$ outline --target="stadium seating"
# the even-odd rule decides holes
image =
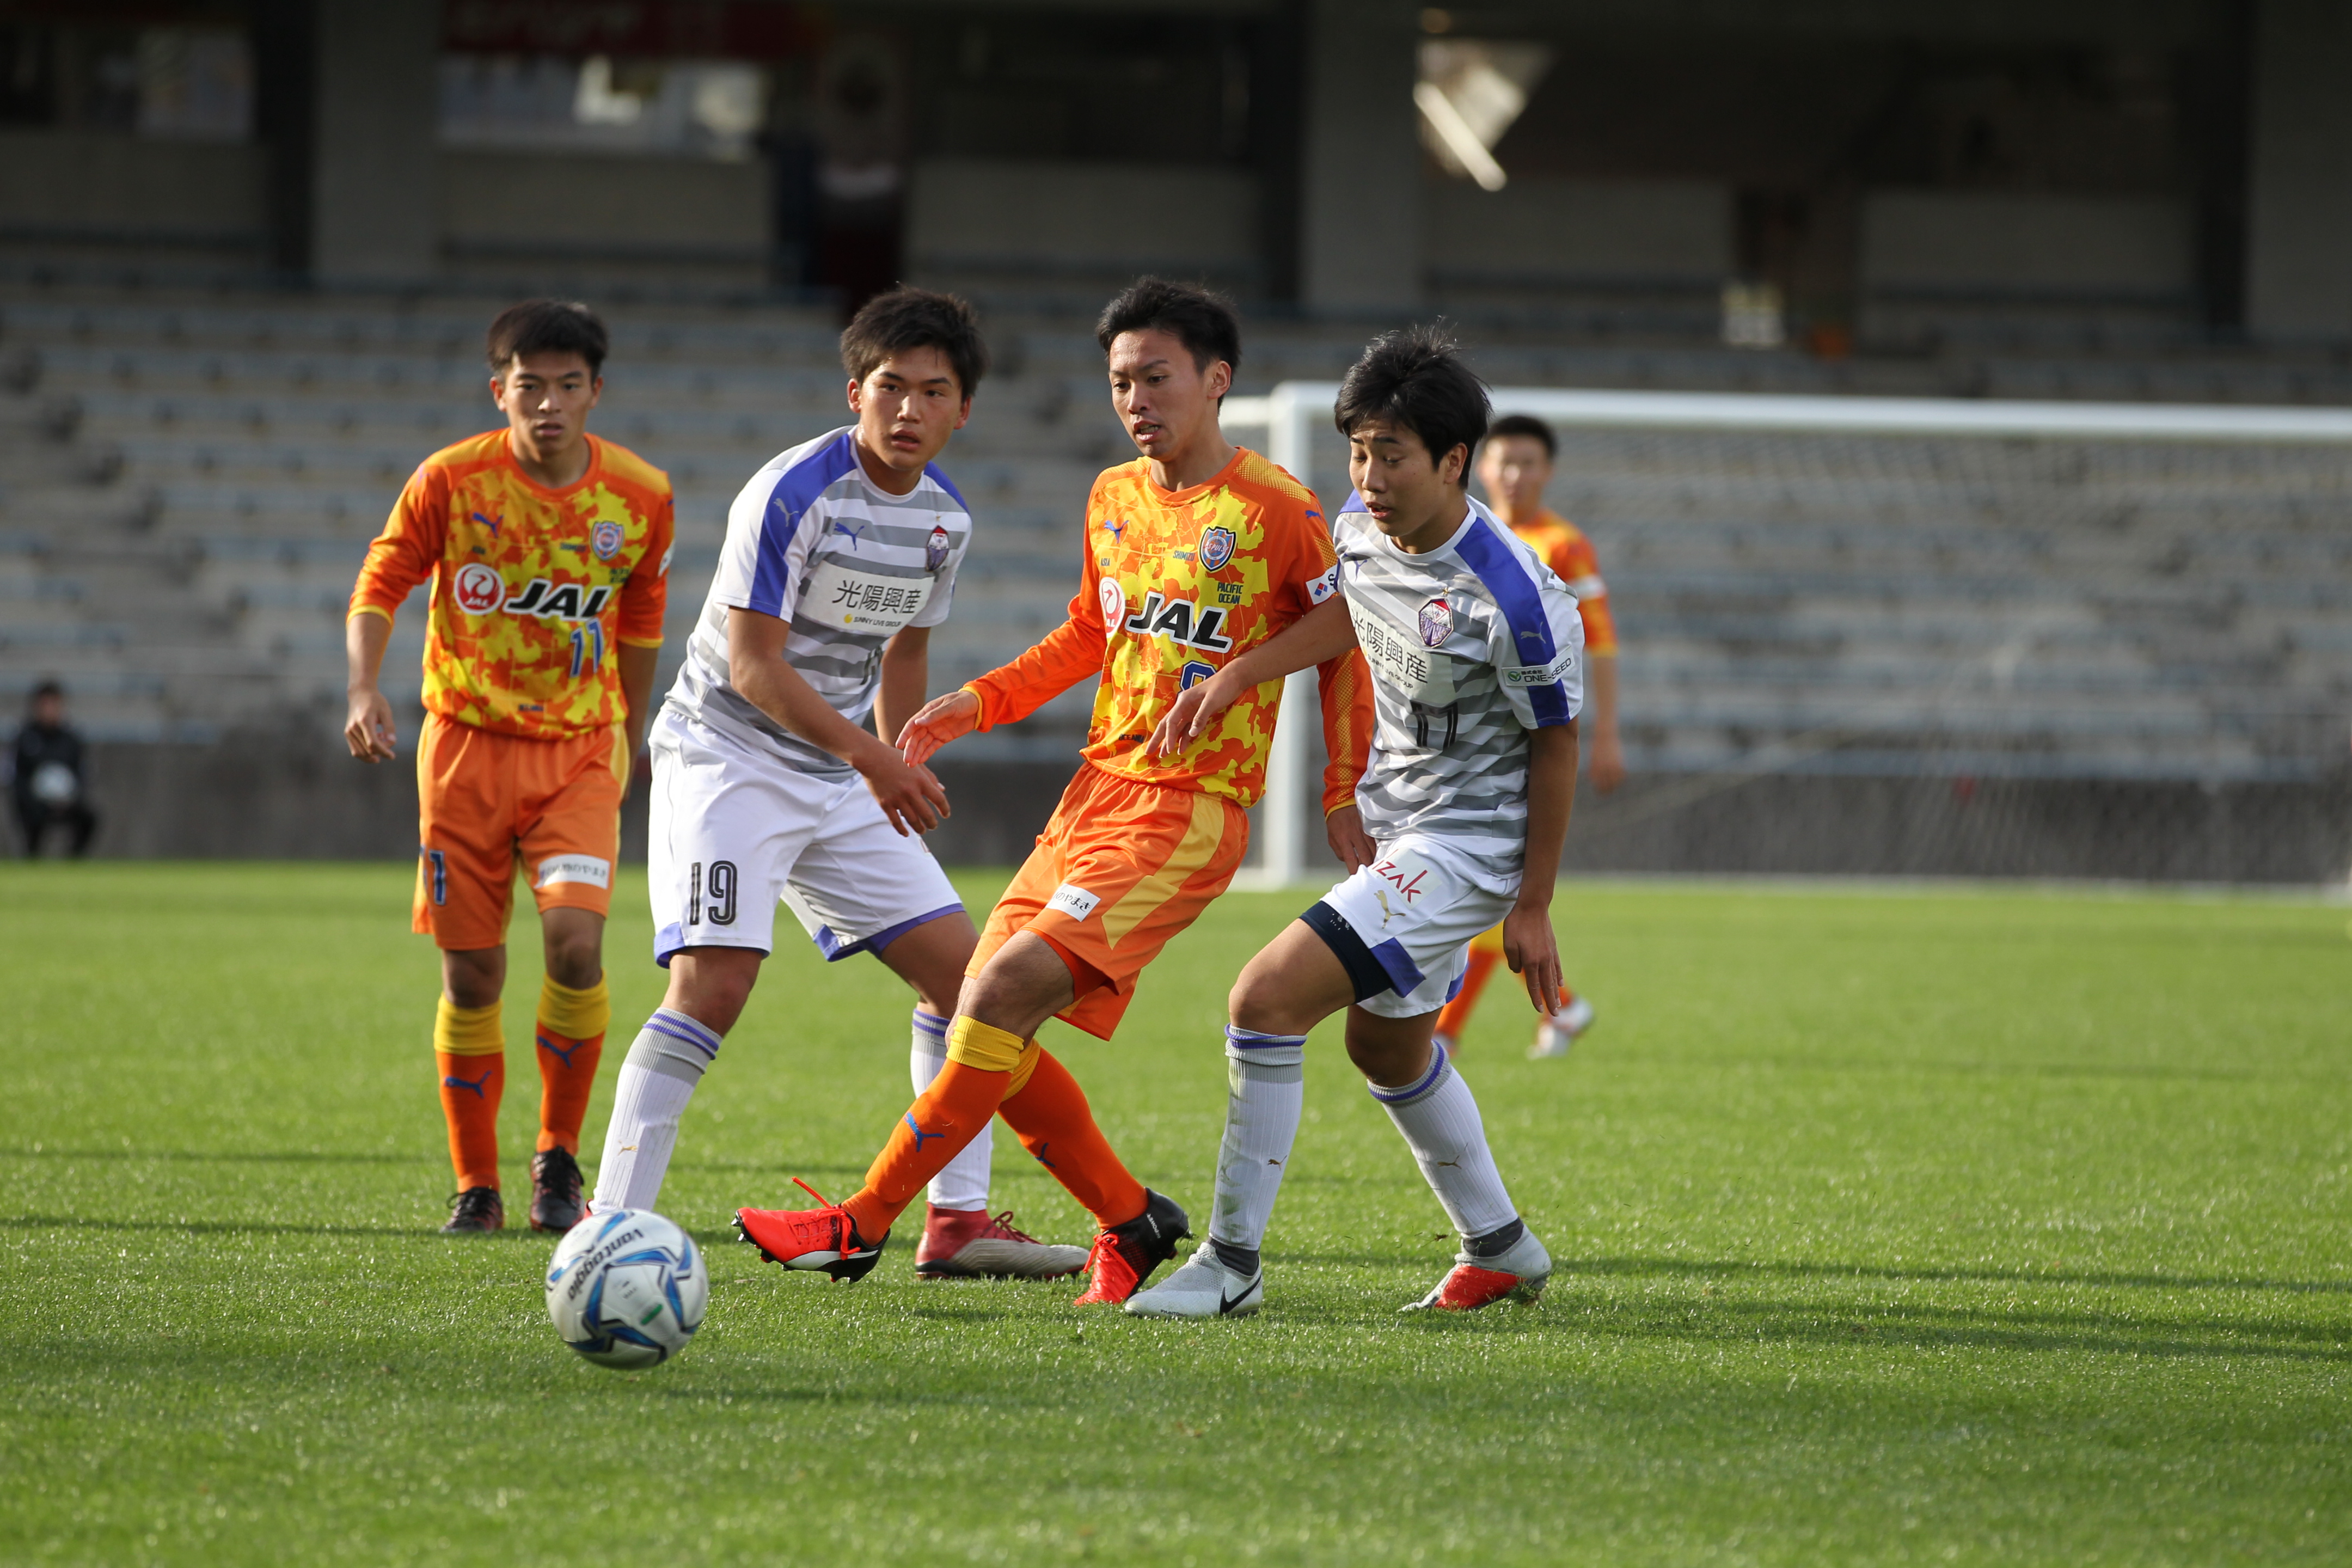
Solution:
[[[1553,500],[1595,534],[1626,637],[1623,702],[1632,762],[1648,771],[1768,764],[1777,769],[2218,779],[2305,777],[2344,750],[2337,717],[2352,687],[2352,454],[2323,448],[1570,432]],[[92,732],[129,740],[341,720],[342,609],[358,559],[410,468],[431,448],[494,423],[478,347],[486,302],[17,289],[0,294],[0,710],[43,674],[61,675]],[[952,621],[937,642],[935,685],[964,679],[1015,652],[1058,618],[1070,588],[1081,500],[1093,471],[1129,451],[1108,409],[1091,334],[1072,320],[999,314],[992,322],[1000,364],[949,463],[981,525]],[[681,531],[668,663],[696,614],[734,491],[761,460],[844,418],[830,322],[812,311],[663,307],[616,311],[608,389],[592,427],[634,447],[674,475]],[[2352,374],[2330,362],[2252,355],[1832,361],[1668,345],[1594,345],[1520,333],[1486,345],[1471,332],[1482,371],[1496,384],[2246,401],[2352,401]],[[1277,320],[1254,327],[1243,388],[1337,375],[1360,346],[1362,330]],[[1023,732],[976,740],[968,756],[1063,753],[1087,697],[1078,691]],[[412,690],[422,616],[412,603],[387,669]],[[1342,474],[1335,437],[1318,443],[1316,476],[1333,500]]]

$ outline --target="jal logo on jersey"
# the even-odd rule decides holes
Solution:
[[[946,563],[951,543],[950,536],[942,525],[935,525],[927,541],[925,553],[925,569],[933,574],[940,572]]]
[[[1234,530],[1220,526],[1213,526],[1204,530],[1200,538],[1198,551],[1200,565],[1204,572],[1213,573],[1223,569],[1232,560],[1237,546],[1237,536]]]
[[[1418,622],[1420,634],[1423,644],[1432,648],[1439,647],[1446,641],[1452,631],[1450,607],[1446,599],[1441,595],[1427,601],[1419,611]]]
[[[506,597],[504,580],[495,569],[478,561],[463,565],[457,574],[452,585],[452,596],[459,608],[471,615],[486,615],[498,608]]]

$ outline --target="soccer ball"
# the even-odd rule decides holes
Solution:
[[[566,1234],[551,1257],[546,1279],[546,1302],[555,1327],[569,1346],[592,1363],[619,1370],[657,1365],[683,1348],[702,1322],[709,1282],[698,1248],[682,1227],[651,1211],[620,1210],[589,1215]]]

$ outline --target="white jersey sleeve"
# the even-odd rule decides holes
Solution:
[[[1582,707],[1582,626],[1576,600],[1560,580],[1535,557],[1531,550],[1496,524],[1466,528],[1455,546],[1492,604],[1487,613],[1486,641],[1504,700],[1523,730],[1569,723]]]

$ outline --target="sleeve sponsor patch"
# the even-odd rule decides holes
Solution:
[[[1310,605],[1318,605],[1326,602],[1339,590],[1339,568],[1335,565],[1317,577],[1309,580],[1304,584]]]
[[[1046,903],[1048,908],[1062,911],[1074,920],[1083,921],[1099,904],[1098,897],[1073,884],[1064,882]]]
[[[1575,579],[1568,584],[1569,590],[1580,600],[1604,597],[1608,592],[1605,583],[1598,573]]]
[[[1573,648],[1561,651],[1549,664],[1540,667],[1505,667],[1498,670],[1503,685],[1519,688],[1557,685],[1575,668],[1575,654]]]

